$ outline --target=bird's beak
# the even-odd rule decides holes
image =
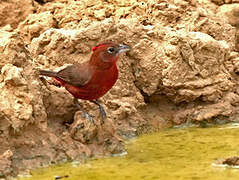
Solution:
[[[120,44],[118,48],[118,53],[120,53],[128,51],[131,49],[130,46],[122,44]]]

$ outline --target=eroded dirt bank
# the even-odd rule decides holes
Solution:
[[[0,177],[13,176],[27,169],[69,160],[78,160],[88,157],[119,153],[123,151],[121,139],[125,139],[166,126],[188,122],[231,120],[236,120],[238,116],[239,102],[238,80],[239,66],[238,44],[239,40],[239,3],[235,0],[215,0],[211,1],[201,0],[184,1],[180,0],[120,1],[116,0],[100,1],[75,1],[71,0],[43,1],[36,2],[31,0],[15,1],[0,1],[0,113]],[[132,50],[121,57],[118,63],[120,74],[116,85],[101,99],[108,114],[107,122],[103,125],[99,123],[95,126],[84,119],[74,106],[72,96],[63,89],[46,84],[39,79],[37,68],[56,69],[60,66],[89,59],[92,47],[101,41],[114,41],[130,45]],[[99,113],[97,108],[92,103],[84,102],[84,106],[97,120]]]

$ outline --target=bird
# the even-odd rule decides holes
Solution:
[[[53,78],[54,84],[60,87],[64,87],[74,98],[74,103],[84,114],[84,116],[95,124],[95,123],[91,115],[86,112],[84,112],[78,100],[79,99],[83,100],[87,100],[97,105],[98,105],[102,119],[102,125],[107,117],[106,112],[103,106],[98,102],[99,98],[106,94],[113,86],[116,82],[118,78],[118,70],[116,62],[118,61],[119,55],[130,50],[130,46],[113,42],[105,42],[97,45],[92,48],[92,54],[89,61],[86,61],[82,63],[77,63],[70,65],[63,69],[57,72],[53,71],[43,70],[39,70],[41,76],[47,76]]]

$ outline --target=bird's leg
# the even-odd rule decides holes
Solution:
[[[99,106],[97,107],[99,107],[102,118],[102,124],[104,124],[104,120],[105,120],[107,116],[104,108],[98,101],[99,100],[93,100],[90,102],[92,102],[97,105]]]
[[[74,98],[74,103],[78,109],[82,111],[84,115],[84,118],[86,118],[95,125],[95,123],[93,118],[89,113],[85,112],[83,108],[80,104],[77,98]]]

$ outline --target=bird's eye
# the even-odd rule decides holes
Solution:
[[[115,52],[115,49],[113,47],[109,47],[107,50],[107,52],[111,54]]]

